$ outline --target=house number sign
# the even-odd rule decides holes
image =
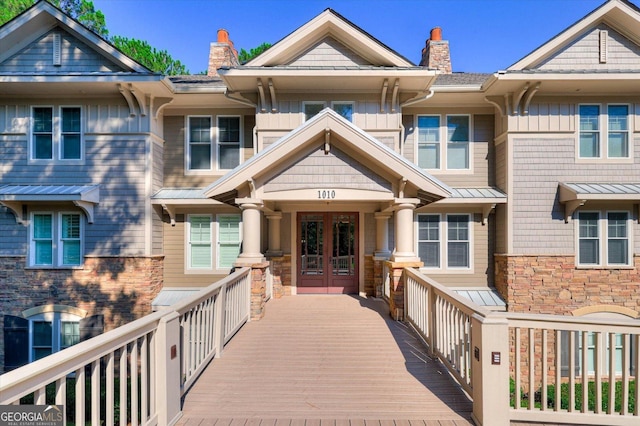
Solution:
[[[336,197],[336,191],[334,190],[318,190],[318,199],[324,199],[322,200],[331,199],[335,199]]]

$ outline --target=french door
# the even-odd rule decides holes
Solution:
[[[358,213],[342,213],[327,212],[323,213],[298,213],[298,262],[297,281],[298,293],[342,293],[349,294],[358,293]]]

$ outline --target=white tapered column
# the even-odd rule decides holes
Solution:
[[[265,258],[260,249],[261,245],[261,209],[263,205],[261,200],[245,198],[247,199],[237,199],[236,202],[242,210],[243,234],[242,251],[237,260],[237,265],[249,265],[264,262]]]
[[[392,256],[391,260],[395,262],[414,262],[419,260],[415,253],[414,234],[414,211],[420,200],[414,199],[396,199],[395,210],[395,241],[396,249]]]

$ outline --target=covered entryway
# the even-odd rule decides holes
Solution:
[[[298,251],[299,255],[297,281],[299,294],[317,294],[334,293],[353,294],[358,292],[358,213],[315,213],[299,213],[297,222],[298,236]]]

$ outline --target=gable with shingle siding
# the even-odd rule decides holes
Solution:
[[[123,72],[122,68],[111,62],[74,36],[60,28],[56,28],[37,39],[26,47],[0,64],[0,73],[76,73],[99,72]],[[60,36],[60,65],[54,65],[54,40],[56,36]]]
[[[371,65],[371,63],[362,58],[350,49],[331,37],[326,37],[314,45],[287,65],[293,66],[350,66]]]

